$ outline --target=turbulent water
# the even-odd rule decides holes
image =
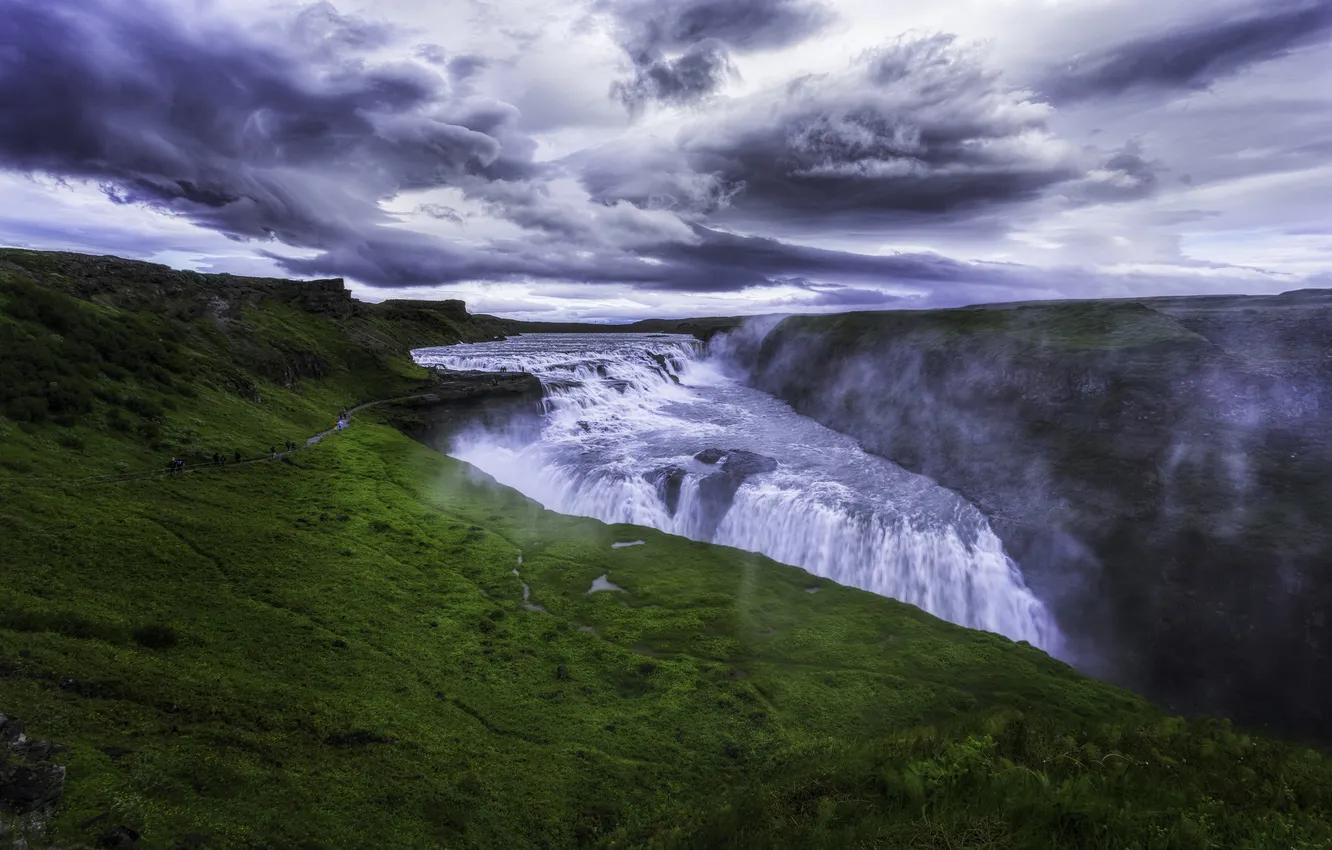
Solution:
[[[523,370],[537,375],[546,387],[546,412],[537,437],[473,430],[456,439],[449,452],[556,511],[654,527],[678,535],[758,552],[831,580],[909,602],[952,622],[996,632],[1058,653],[1061,639],[1049,613],[1031,591],[978,510],[954,493],[860,449],[855,441],[795,413],[788,405],[735,379],[691,337],[618,334],[542,334],[414,352],[419,363],[460,370]],[[749,451],[777,460],[777,469],[746,478],[721,516],[703,481],[719,469],[693,457],[706,448]],[[652,473],[672,466],[683,471],[675,512],[671,511]]]

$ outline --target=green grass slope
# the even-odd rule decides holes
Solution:
[[[271,299],[244,306],[226,325],[80,298],[63,282],[35,273],[5,277],[0,322],[25,344],[4,359],[25,390],[8,398],[46,400],[41,417],[0,417],[0,711],[27,721],[29,736],[64,744],[65,794],[52,811],[23,819],[0,810],[1,835],[66,848],[89,846],[111,825],[125,824],[143,836],[137,847],[1051,847],[1332,847],[1332,764],[1320,753],[1211,723],[1172,719],[1133,695],[1087,678],[1033,648],[943,622],[908,605],[832,584],[755,555],[636,528],[556,515],[457,462],[409,440],[367,410],[346,430],[283,460],[124,483],[64,483],[51,478],[239,445],[256,447],[322,430],[341,405],[420,386],[408,359],[359,348],[342,318]],[[274,350],[323,363],[287,382],[253,371]],[[117,330],[147,352],[112,371],[96,340]],[[51,382],[88,387],[74,411],[45,392]],[[588,593],[602,575],[621,589]]]

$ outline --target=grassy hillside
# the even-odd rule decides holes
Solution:
[[[1173,719],[1135,696],[1087,678],[1031,647],[947,624],[907,605],[829,583],[757,556],[640,529],[560,516],[403,436],[367,410],[348,429],[284,460],[122,483],[63,483],[52,479],[240,446],[247,453],[324,428],[343,404],[418,389],[423,378],[404,356],[358,345],[354,332],[369,325],[391,342],[393,319],[343,314],[270,296],[242,305],[227,322],[117,306],[37,269],[4,269],[0,325],[27,347],[5,348],[10,377],[0,432],[4,466],[0,492],[0,712],[26,720],[29,737],[64,744],[65,794],[52,810],[22,817],[0,808],[1,837],[26,833],[63,848],[88,846],[120,825],[142,836],[135,847],[1060,847],[1332,847],[1332,766],[1323,754],[1212,723]],[[140,353],[117,364],[97,340],[117,334]],[[0,751],[0,799],[15,770]],[[588,593],[603,575],[620,589]]]

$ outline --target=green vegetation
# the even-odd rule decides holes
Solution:
[[[15,304],[33,291],[4,268],[3,323],[34,342],[20,369],[67,369],[91,388],[87,411],[61,424],[41,381],[20,370],[24,398],[46,398],[47,419],[0,417],[5,472],[0,492],[0,710],[27,721],[29,735],[67,745],[65,795],[41,828],[58,847],[83,846],[112,824],[131,826],[152,849],[206,834],[209,847],[1042,847],[1167,848],[1332,846],[1332,764],[1318,752],[1242,733],[1221,722],[1172,719],[1133,695],[1087,678],[1034,648],[948,624],[905,604],[835,585],[755,555],[640,529],[557,515],[405,437],[368,411],[350,429],[281,461],[114,484],[61,484],[48,478],[242,446],[246,453],[325,428],[341,405],[419,388],[422,374],[404,357],[356,342],[357,330],[373,326],[386,346],[395,330],[386,317],[331,317],[284,303],[249,304],[228,325],[86,300],[46,277],[35,283],[58,300],[64,333]],[[166,382],[125,366],[125,375],[62,360],[66,340],[93,346],[100,328],[135,328],[144,347],[161,340]],[[258,371],[274,350],[309,369]],[[604,574],[623,591],[586,592]],[[129,396],[157,405],[136,413]]]
[[[922,311],[873,311],[828,315],[791,317],[783,321],[785,333],[818,334],[830,345],[848,349],[872,347],[885,339],[908,337],[913,341],[945,349],[966,341],[990,346],[999,340],[1020,346],[1072,351],[1119,350],[1152,346],[1206,343],[1203,338],[1165,315],[1136,302],[1097,301],[972,307]]]

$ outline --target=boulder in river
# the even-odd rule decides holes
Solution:
[[[723,472],[729,475],[744,478],[753,475],[775,471],[779,464],[775,459],[752,452],[733,449],[727,451],[725,457],[722,468]]]
[[[665,466],[644,474],[643,479],[654,486],[659,497],[665,505],[670,515],[674,516],[678,507],[681,490],[686,474],[685,470],[676,466]]]
[[[702,529],[710,539],[733,503],[735,494],[750,476],[775,471],[779,464],[775,459],[752,452],[734,449],[723,452],[719,470],[703,478],[699,485],[699,498]],[[696,459],[706,462],[705,457],[712,457],[721,450],[710,449],[695,455]]]

